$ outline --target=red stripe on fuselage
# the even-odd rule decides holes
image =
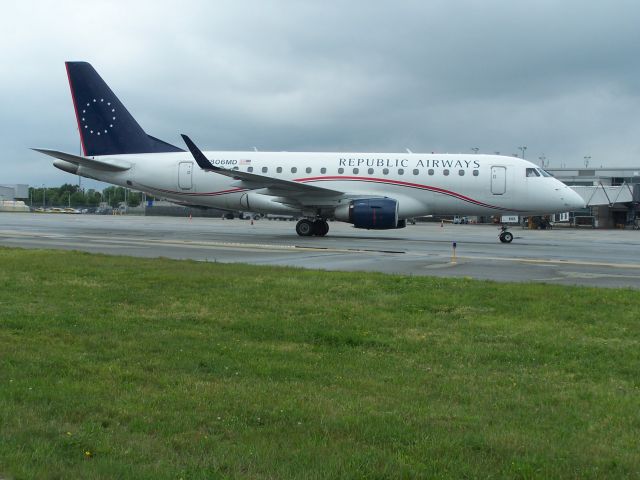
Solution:
[[[182,192],[165,189],[154,187],[147,185],[142,184],[138,184],[140,187],[165,193],[170,194],[189,196],[217,196],[232,193],[237,193],[246,191],[249,189],[241,188],[236,188],[225,190],[213,192]]]
[[[516,210],[484,203],[467,196],[448,190],[438,187],[409,182],[371,177],[337,176],[327,176],[325,177],[311,177],[292,180],[299,183],[312,183],[326,181],[354,181],[383,184],[429,191],[453,197],[465,202],[491,209],[503,211],[519,211]],[[141,187],[169,194],[188,196],[218,196],[227,194],[244,192],[251,190],[246,188],[236,188],[212,192],[182,192],[164,189],[156,188],[150,186],[139,184]]]
[[[340,176],[327,176],[323,177],[312,177],[296,179],[295,181],[302,183],[313,183],[323,181],[361,181],[365,182],[386,184],[412,188],[430,191],[454,197],[464,201],[485,207],[499,210],[512,211],[517,211],[515,210],[492,205],[479,201],[456,192],[437,187],[409,182],[372,177]]]

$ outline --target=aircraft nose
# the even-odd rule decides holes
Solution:
[[[570,210],[579,210],[585,208],[586,202],[578,193],[569,187],[566,187],[567,191],[565,194],[565,201]]]

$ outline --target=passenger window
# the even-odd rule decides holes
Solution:
[[[478,175],[479,177],[479,170],[475,169],[477,170],[473,170],[473,176],[477,177]]]
[[[465,171],[461,169],[460,171],[459,169],[459,176],[463,176],[465,175]]]
[[[526,171],[526,176],[529,177],[539,177],[540,175],[537,170],[538,169],[532,168],[527,168]]]
[[[339,174],[343,174],[344,172],[344,168],[339,168],[338,171]]]
[[[429,169],[428,171],[428,175],[431,176],[435,175],[434,174],[434,170],[433,169]]]
[[[248,167],[247,170],[249,172],[253,172],[253,167]]]
[[[388,175],[389,171],[389,169],[388,168],[384,168],[383,170],[383,174],[386,175]]]
[[[282,167],[277,167],[276,171],[278,172],[276,173],[282,173]]]
[[[374,169],[373,168],[369,168],[368,170],[368,174],[370,174],[370,175],[374,173]]]
[[[324,168],[321,168],[320,172],[321,174],[325,174],[326,172],[326,168],[322,167]]]
[[[404,170],[402,169],[398,169],[398,175],[402,175],[404,174]]]
[[[354,168],[353,170],[353,174],[357,174],[359,173],[359,169],[358,168]]]
[[[312,171],[311,167],[307,167],[306,169],[306,173],[308,173],[308,174],[312,172]]]
[[[262,171],[263,173],[267,173],[268,171],[268,167],[262,167]]]
[[[419,174],[419,170],[417,169],[413,169],[413,175],[417,175]]]
[[[292,167],[291,169],[291,173],[295,173],[297,172],[297,168],[296,167]]]
[[[444,169],[443,171],[443,175],[446,176],[448,176],[450,172],[449,171],[448,169]]]

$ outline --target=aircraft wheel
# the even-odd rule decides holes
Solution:
[[[314,234],[317,236],[324,236],[328,233],[329,229],[329,226],[327,222],[323,220],[316,220],[314,223]]]
[[[504,243],[511,243],[513,239],[513,235],[512,233],[507,231],[508,232],[503,232],[500,236],[500,240]]]
[[[314,223],[307,219],[301,219],[296,225],[296,233],[300,236],[312,236],[314,233]]]

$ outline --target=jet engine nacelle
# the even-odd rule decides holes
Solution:
[[[353,224],[355,228],[374,229],[389,229],[404,228],[407,222],[398,219],[398,203],[396,200],[387,198],[370,198],[353,200],[345,204],[338,206],[335,210],[334,216],[338,220]]]

